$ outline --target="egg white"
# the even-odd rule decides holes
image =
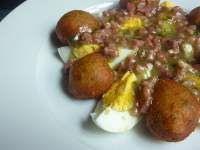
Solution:
[[[61,47],[57,49],[58,51],[58,53],[61,59],[64,63],[67,63],[69,60],[71,55],[71,51],[70,47],[66,46],[62,47]]]
[[[135,116],[129,111],[119,112],[115,110],[110,107],[103,108],[103,105],[101,101],[97,104],[97,106],[94,112],[90,114],[93,121],[98,127],[108,132],[117,133],[124,132],[129,130],[132,128],[139,122],[140,118],[140,117]]]
[[[111,68],[113,68],[117,66],[119,64],[129,56],[134,54],[134,51],[126,48],[119,48],[119,56],[109,61],[109,64]],[[71,54],[72,56],[71,51],[72,51],[70,47],[69,46],[66,46],[58,48],[58,53],[61,59],[64,63],[67,63],[69,61]]]
[[[135,55],[136,51],[126,48],[119,48],[119,56],[111,60],[110,60],[109,64],[111,68],[114,68],[129,56],[131,55]]]

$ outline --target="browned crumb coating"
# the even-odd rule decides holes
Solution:
[[[182,85],[172,80],[159,80],[155,86],[154,95],[153,94],[154,99],[152,104],[146,116],[146,125],[148,129],[153,135],[162,140],[173,142],[180,141],[186,138],[194,130],[197,125],[199,119],[200,109],[200,105],[196,97],[191,93],[189,89]]]
[[[83,99],[90,98],[95,98],[100,96],[108,90],[113,82],[114,76],[112,69],[108,66],[107,60],[102,54],[98,53],[92,53],[78,60],[74,63],[70,69],[69,76],[69,88],[70,92],[74,97]]]

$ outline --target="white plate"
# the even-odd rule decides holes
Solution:
[[[55,1],[49,0],[29,0],[24,3],[7,16],[0,24],[0,150],[12,149],[19,150],[25,149],[26,150],[32,149],[37,150],[51,149],[84,150],[119,150],[123,149],[130,150],[134,149],[141,150],[149,149],[156,150],[165,150],[178,149],[187,150],[191,148],[194,150],[200,150],[199,138],[200,140],[199,128],[188,138],[182,142],[178,143],[170,143],[158,141],[152,137],[139,125],[128,133],[120,134],[108,134],[96,128],[88,119],[90,113],[94,106],[95,101],[78,101],[68,97],[63,90],[61,82],[62,78],[62,64],[56,53],[56,48],[52,41],[52,33],[59,18],[66,12],[73,9],[88,9],[94,12],[113,4],[112,0],[59,0]],[[189,10],[199,4],[199,0],[177,0],[175,2]]]

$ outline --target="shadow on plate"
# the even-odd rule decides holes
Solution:
[[[63,44],[58,40],[58,39],[55,32],[55,28],[54,30],[53,28],[50,34],[50,41],[51,45],[53,48],[53,52],[55,57],[61,61],[60,57],[57,51],[58,48],[60,47],[67,46]]]
[[[157,142],[161,142],[161,141],[157,139],[153,136],[150,134],[145,125],[145,122],[143,118],[133,129],[133,134],[137,134],[139,138],[142,138],[149,141],[159,143]]]
[[[52,45],[56,50],[57,52],[57,48],[60,47],[65,46],[67,45],[62,44],[59,40],[56,35],[55,29],[52,29],[51,33],[50,34],[50,41]]]
[[[142,139],[155,143],[159,143],[163,142],[157,139],[149,133],[150,132],[146,129],[144,119],[140,121],[132,130],[128,131],[127,130],[127,134],[130,134],[130,131],[133,135],[134,134],[138,136],[138,138],[142,138]],[[92,121],[91,117],[87,117],[89,118],[83,122],[82,123],[82,128],[88,132],[88,133],[98,135],[103,135],[107,136],[114,135],[114,133],[111,133],[104,131],[96,126]],[[97,106],[95,104],[95,106],[91,112],[93,112],[95,107]],[[120,134],[126,134],[126,132],[122,133]]]
[[[88,114],[88,118],[81,123],[83,130],[84,130],[91,134],[100,135],[109,135],[110,133],[104,131],[96,126],[93,122],[90,116],[90,114]],[[90,112],[94,112],[97,104],[99,101],[97,100],[95,104],[94,106],[93,104],[93,107]]]
[[[63,68],[61,70],[62,78],[60,80],[60,85],[61,89],[66,95],[66,96],[70,97],[70,100],[81,100],[79,99],[75,99],[70,93],[68,87],[68,79],[69,69],[65,70],[64,68],[64,64],[59,55],[57,49],[60,47],[67,46],[61,43],[60,42],[57,37],[55,32],[55,28],[54,30],[53,28],[50,34],[50,41],[51,45],[53,48],[53,53],[56,58],[63,63]]]
[[[68,87],[68,75],[69,71],[64,69],[64,64],[59,55],[57,49],[60,47],[67,46],[63,44],[58,40],[58,39],[55,32],[55,28],[54,30],[53,28],[50,34],[50,41],[51,45],[53,48],[53,53],[56,58],[63,63],[63,68],[61,70],[62,78],[60,80],[60,85],[61,89],[66,95],[67,96],[71,98],[69,99],[75,100],[69,92]]]
[[[102,130],[95,125],[92,121],[91,117],[89,115],[88,119],[82,122],[82,126],[83,130],[84,130],[91,134],[98,135],[109,135],[109,133]]]
[[[69,76],[69,70],[66,70],[65,72],[64,68],[61,70],[62,76],[60,80],[60,85],[61,89],[65,95],[69,97],[70,98],[66,100],[74,100],[72,101],[76,100],[80,100],[81,99],[77,99],[73,97],[69,91],[69,89],[68,85],[69,79],[68,74]]]

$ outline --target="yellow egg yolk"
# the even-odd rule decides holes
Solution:
[[[132,17],[134,18],[131,18],[127,20],[121,25],[120,30],[121,31],[133,30],[137,30],[141,28],[143,25],[142,20],[141,19],[137,17]]]
[[[104,107],[112,107],[114,110],[119,111],[126,111],[130,109],[134,106],[135,100],[135,91],[136,82],[137,78],[136,78],[135,74],[128,71],[122,78],[114,83],[108,92],[103,95],[103,103]]]
[[[85,56],[94,52],[95,52],[99,51],[100,47],[99,45],[95,44],[83,44],[85,45],[77,46],[73,47],[72,50],[73,48],[72,55],[73,55],[75,59],[79,59]]]
[[[200,77],[195,75],[189,74],[187,74],[184,79],[185,80],[189,80],[194,81],[195,85],[196,83],[196,88],[197,88],[199,92],[200,90]]]

